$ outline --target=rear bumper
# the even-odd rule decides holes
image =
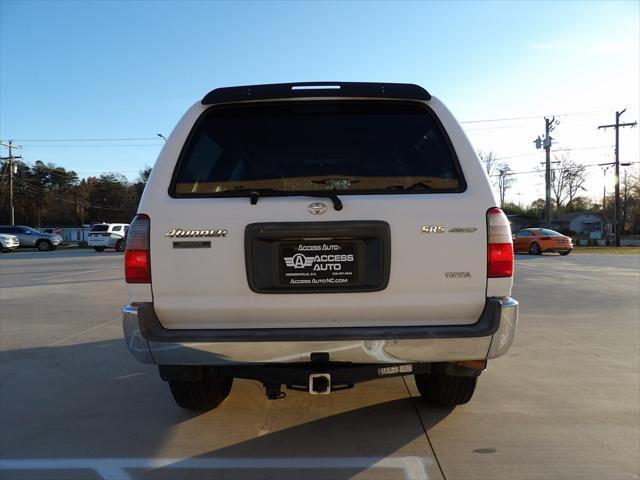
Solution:
[[[126,343],[132,355],[141,362],[164,365],[223,365],[243,363],[269,363],[308,362],[311,352],[328,352],[332,361],[363,363],[412,363],[478,360],[498,357],[506,353],[514,339],[518,313],[518,302],[511,298],[488,298],[481,318],[475,324],[466,325],[413,327],[383,327],[280,329],[167,330],[158,321],[151,303],[135,303],[123,307],[123,327]]]
[[[107,247],[111,248],[116,246],[115,245],[120,238],[106,237],[96,237],[98,238],[89,237],[87,243],[88,247]]]
[[[562,252],[569,251],[569,252],[573,250],[573,247],[569,245],[565,246],[556,246],[544,249],[543,252]]]

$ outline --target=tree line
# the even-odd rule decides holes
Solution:
[[[132,183],[122,174],[110,172],[97,176],[80,179],[77,173],[51,163],[36,162],[31,166],[16,160],[17,173],[14,177],[14,200],[16,224],[32,226],[38,228],[46,226],[71,226],[99,222],[116,222],[128,223],[134,216],[151,168],[143,169]],[[585,211],[601,214],[607,223],[612,223],[615,199],[612,192],[602,198],[595,199],[585,196],[586,168],[565,155],[555,159],[552,181],[552,206],[554,213]],[[516,181],[509,163],[499,161],[493,153],[479,155],[497,193],[502,207],[507,214],[518,214],[541,218],[544,211],[544,199],[540,198],[525,206],[506,201],[507,193],[513,189]],[[625,173],[621,180],[621,199],[624,233],[640,234],[640,177]],[[8,164],[0,163],[2,175],[0,195],[0,224],[10,223]]]
[[[601,215],[607,223],[613,223],[614,219],[615,199],[614,193],[605,194],[600,198],[593,198],[586,195],[587,167],[575,162],[568,154],[554,157],[551,181],[552,201],[552,214],[566,213],[587,211]],[[544,217],[545,200],[541,198],[537,199],[528,205],[520,205],[506,201],[506,194],[513,188],[516,181],[513,171],[507,162],[499,162],[497,158],[493,152],[479,154],[483,165],[492,182],[492,187],[497,191],[500,204],[505,213],[534,217],[540,219]],[[640,234],[640,176],[629,174],[626,170],[620,180],[621,216],[623,228],[623,234]]]
[[[38,228],[46,226],[77,226],[97,222],[106,222],[129,223],[135,214],[145,185],[151,169],[147,168],[141,171],[135,181],[131,182],[121,174],[113,172],[81,179],[75,171],[66,169],[52,163],[36,162],[31,166],[23,162],[13,161],[18,170],[13,179],[15,221],[17,225],[26,225]],[[9,174],[7,161],[0,164],[2,175],[0,195],[0,224],[10,223]]]

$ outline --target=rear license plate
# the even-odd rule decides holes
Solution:
[[[358,282],[357,259],[357,248],[354,242],[343,241],[321,240],[307,241],[303,240],[295,243],[282,243],[279,248],[280,280],[283,285],[289,287],[338,287],[342,285],[351,285]]]

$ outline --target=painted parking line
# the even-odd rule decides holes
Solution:
[[[291,469],[300,470],[373,469],[394,469],[401,470],[406,480],[430,480],[425,468],[433,463],[432,459],[412,456],[402,457],[323,457],[301,458],[192,458],[188,459],[172,458],[126,458],[46,459],[0,459],[0,472],[16,471],[93,470],[104,480],[135,480],[128,469],[223,470],[237,469],[252,470],[260,469],[285,470]]]
[[[52,347],[82,335],[101,328],[108,325],[113,323],[121,319],[123,317],[119,316],[113,319],[98,325],[94,326],[72,335],[64,338],[48,345],[45,347]]]
[[[35,282],[44,281],[53,279],[57,279],[65,277],[80,275],[99,272],[116,269],[124,270],[122,266],[116,266],[114,267],[108,267],[104,268],[87,270],[77,271],[67,273],[63,273],[30,279],[19,279],[19,281],[24,282],[23,284],[5,285],[0,286],[2,289],[11,288],[34,287],[43,286],[41,285],[36,285]]]

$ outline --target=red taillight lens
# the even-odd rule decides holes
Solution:
[[[513,245],[510,243],[503,243],[499,244],[489,244],[488,249],[488,277],[491,278],[512,277],[513,273],[514,258]]]
[[[512,241],[512,236],[509,222],[505,214],[498,208],[492,208],[487,211],[488,243],[488,251],[487,274],[488,278],[497,278],[510,277],[513,275],[514,263],[514,253]]]
[[[125,277],[127,283],[150,283],[151,279],[150,270],[150,259],[148,250],[127,250],[125,254]]]
[[[150,251],[149,244],[150,218],[144,214],[138,214],[131,223],[127,235],[125,259],[125,278],[127,283],[151,283]]]

